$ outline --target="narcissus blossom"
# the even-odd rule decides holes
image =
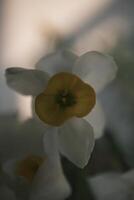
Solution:
[[[12,195],[16,196],[15,200],[16,199],[21,199],[40,200],[44,199],[51,200],[62,200],[67,198],[71,194],[71,189],[69,184],[64,175],[61,164],[60,160],[60,156],[57,147],[56,143],[55,138],[52,133],[44,135],[43,131],[38,122],[34,119],[29,119],[23,123],[19,124],[16,118],[6,116],[2,122],[2,116],[0,116],[1,121],[0,128],[2,131],[0,140],[0,144],[1,148],[0,153],[1,168],[4,174],[0,173],[0,196],[3,200],[6,194],[6,199],[10,199],[10,194],[12,200]],[[5,122],[5,124],[2,123]]]
[[[39,119],[45,124],[44,128],[45,134],[53,133],[53,135],[56,139],[59,152],[60,152],[76,165],[80,167],[84,167],[87,164],[94,146],[94,134],[101,134],[104,127],[104,117],[100,113],[101,110],[96,99],[97,94],[115,77],[117,69],[115,62],[110,56],[102,54],[98,52],[89,52],[79,57],[72,53],[67,51],[58,51],[42,58],[37,64],[36,69],[29,70],[22,68],[8,68],[6,71],[7,84],[13,89],[24,95],[32,95],[34,100],[33,107],[34,110]]]

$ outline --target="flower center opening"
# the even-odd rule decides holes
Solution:
[[[73,106],[75,103],[76,105],[76,99],[74,95],[69,91],[65,90],[60,90],[62,91],[59,91],[55,97],[55,100],[58,105],[59,103],[60,108],[65,109],[66,107]]]
[[[42,164],[44,160],[45,159],[39,156],[32,155],[25,158],[25,159],[18,162],[16,170],[16,174],[20,176],[25,177],[30,183],[33,179],[33,178],[35,175],[41,164]]]

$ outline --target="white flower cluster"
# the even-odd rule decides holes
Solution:
[[[99,102],[97,101],[95,106],[91,112],[83,118],[78,118],[74,117],[67,121],[59,127],[52,127],[42,123],[35,115],[33,106],[33,117],[34,118],[26,122],[18,128],[7,144],[6,141],[0,141],[3,148],[7,147],[9,154],[1,156],[7,156],[6,161],[3,166],[6,172],[13,180],[17,181],[14,170],[17,162],[29,155],[40,155],[44,157],[44,161],[37,171],[30,186],[29,199],[34,200],[61,200],[66,198],[71,193],[71,189],[63,173],[60,160],[60,153],[66,157],[78,167],[83,168],[88,162],[94,146],[94,138],[100,137],[103,133],[105,122],[104,115]],[[68,51],[58,51],[42,58],[37,64],[35,69],[30,70],[18,67],[8,68],[5,74],[8,86],[23,95],[33,95],[33,104],[34,106],[34,98],[44,90],[50,77],[59,72],[67,72],[72,73],[78,76],[86,83],[91,85],[97,94],[109,83],[115,78],[117,70],[116,64],[110,56],[102,54],[98,52],[89,52],[79,57]],[[17,132],[21,132],[18,135]]]

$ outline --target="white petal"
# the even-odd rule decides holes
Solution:
[[[128,182],[129,184],[133,185],[134,188],[134,170],[131,170],[122,175],[122,178]]]
[[[96,139],[101,137],[104,133],[105,124],[106,124],[104,113],[102,107],[98,101],[97,101],[95,106],[91,112],[91,113],[88,114],[85,118],[92,126],[94,131],[94,135]]]
[[[117,67],[113,59],[113,58],[108,55],[103,54],[98,52],[92,51],[94,52],[89,52],[83,55],[77,60],[73,69],[73,72],[80,76],[83,80],[92,86],[98,92],[104,88],[106,84],[110,82],[115,78],[117,70]]]
[[[16,168],[19,161],[21,161],[21,159],[14,159],[10,160],[6,161],[8,162],[3,163],[2,168],[5,173],[5,178],[9,180],[6,180],[8,184],[13,190],[16,194],[17,199],[28,199],[26,198],[29,194],[30,185],[29,182],[23,177],[21,177],[17,176],[15,172],[16,172]],[[6,177],[7,176],[9,177]]]
[[[15,117],[0,117],[0,128],[1,132],[0,137],[0,160],[3,161],[8,160],[6,159],[19,158],[25,156],[28,154],[33,154],[42,155],[43,153],[43,137],[46,129],[44,125],[43,128],[39,125],[39,123],[34,120],[33,119],[29,120],[23,124],[19,124],[19,123]]]
[[[44,148],[45,154],[50,158],[48,159],[52,159],[53,162],[57,162],[57,160],[59,164],[59,156],[58,141],[58,135],[57,137],[58,128],[54,127],[50,127],[49,125],[49,127],[45,133],[44,136],[43,140],[44,142]]]
[[[18,92],[24,95],[37,95],[42,92],[45,88],[46,85],[49,78],[48,74],[39,70],[32,70],[25,69],[23,68],[14,67],[12,68],[8,68],[6,71],[6,75],[5,73],[7,83],[9,87]]]
[[[120,174],[110,173],[108,174],[100,175],[92,178],[89,180],[91,188],[95,197],[95,199],[100,200],[111,200],[115,199],[122,200],[128,200],[131,195],[131,191],[129,190],[129,186],[126,182],[122,180]]]
[[[46,160],[43,165],[42,165],[38,171],[33,183],[33,185],[31,191],[30,200],[45,200],[43,199],[50,200],[63,200],[67,198],[71,192],[70,187],[65,178],[62,172],[62,169],[56,166],[55,165],[55,164],[48,160]]]
[[[44,142],[45,148],[46,158],[43,164],[39,169],[34,179],[31,192],[30,199],[31,200],[45,200],[43,199],[50,200],[62,200],[67,198],[71,192],[70,186],[69,185],[63,173],[60,161],[60,158],[57,147],[57,136],[56,129],[49,129],[47,133],[44,136]]]
[[[42,155],[44,155],[44,145],[43,141],[44,135],[47,131],[48,127],[46,126],[44,125],[46,124],[41,123],[33,118],[32,118],[28,120],[23,123],[21,129],[20,134],[23,136],[21,136],[24,142],[21,142],[20,146],[22,143],[25,148],[25,151],[26,153],[29,152],[29,154]]]
[[[17,105],[16,104],[16,98],[17,100],[16,96],[18,95],[15,95],[11,89],[7,86],[4,74],[5,74],[5,70],[2,68],[0,68],[0,113],[8,113],[15,112],[16,110]]]
[[[59,139],[58,137],[59,146],[61,153],[64,155],[77,166],[83,168],[88,162],[92,151],[94,146],[94,139],[93,130],[89,123],[86,120],[78,118],[73,118],[67,122],[60,128],[59,129],[59,135],[58,133]]]
[[[52,75],[56,73],[63,72],[68,72],[72,71],[72,68],[74,63],[78,57],[74,54],[73,53],[66,50],[62,51],[57,51],[54,53],[52,53],[44,57],[38,62],[36,66],[37,66],[38,69],[45,70],[43,71],[50,73],[48,74]]]
[[[15,172],[18,160],[16,159],[10,159],[12,160],[7,160],[7,161],[2,163],[2,168],[3,172],[9,176],[12,180],[15,180],[16,177]]]

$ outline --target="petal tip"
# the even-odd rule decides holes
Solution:
[[[9,75],[12,74],[10,75],[15,74],[19,72],[24,70],[24,69],[17,67],[9,67],[11,68],[7,68],[5,71],[5,75]]]

